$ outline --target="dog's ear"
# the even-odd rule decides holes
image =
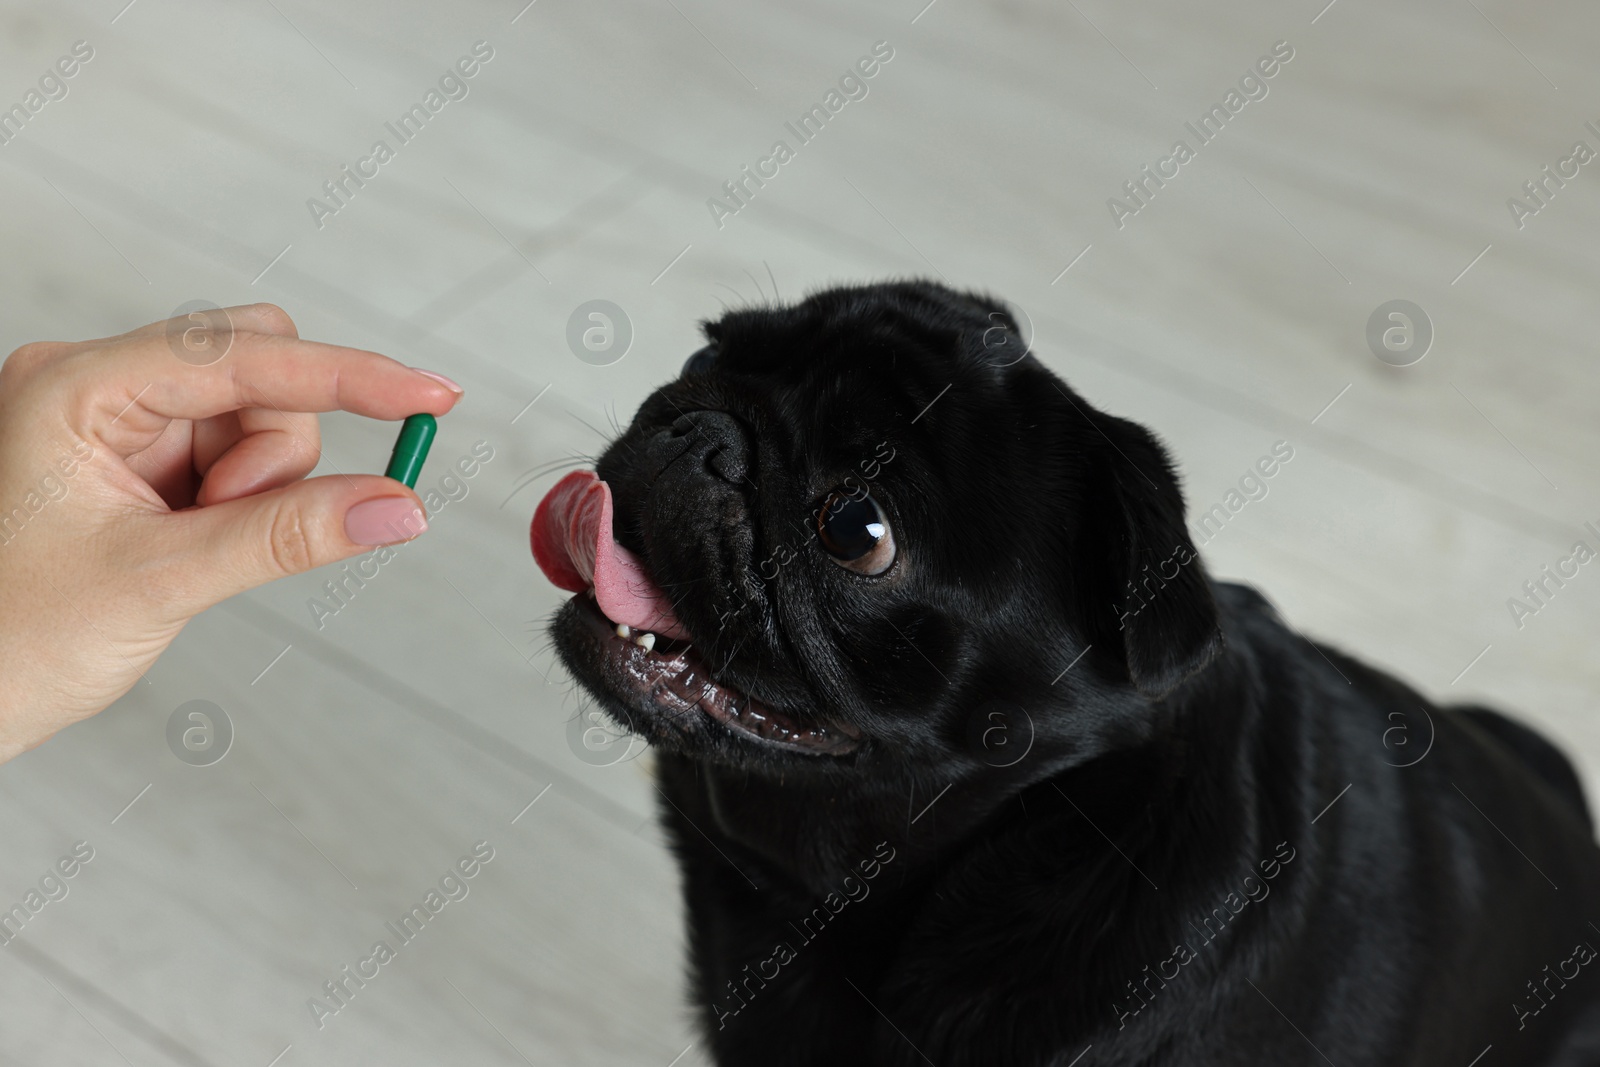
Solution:
[[[1077,524],[1074,566],[1079,577],[1079,606],[1091,642],[1104,653],[1098,661],[1125,675],[1141,693],[1157,700],[1207,665],[1223,650],[1218,612],[1204,568],[1186,527],[1184,504],[1178,480],[1165,450],[1143,426],[1074,403],[1079,423],[1086,417],[1092,426],[1079,441],[1088,455],[1084,486],[1089,501]]]

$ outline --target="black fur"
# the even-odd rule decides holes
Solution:
[[[572,604],[552,626],[562,657],[595,698],[657,743],[664,816],[682,863],[692,959],[691,998],[720,1065],[888,1065],[1387,1064],[1465,1066],[1492,1043],[1483,1065],[1600,1063],[1600,962],[1573,963],[1600,935],[1600,855],[1571,765],[1537,734],[1485,710],[1440,708],[1392,677],[1294,634],[1251,589],[1209,580],[1187,532],[1180,489],[1165,451],[1145,429],[1097,410],[1022,350],[1013,318],[1000,302],[925,282],[823,291],[792,307],[735,311],[705,328],[714,353],[651,396],[597,466],[615,494],[616,537],[645,561],[719,679],[799,718],[849,725],[864,741],[845,757],[774,750],[710,721],[677,720],[606,685]],[[810,517],[830,490],[855,478],[884,508],[901,549],[895,568],[875,579],[842,569],[818,547]]]

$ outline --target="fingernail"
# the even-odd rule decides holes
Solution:
[[[458,384],[449,378],[437,373],[419,368],[412,367],[413,370],[446,386],[446,387],[459,394],[464,394],[464,389]]]
[[[378,546],[399,543],[412,539],[429,529],[426,517],[409,497],[387,496],[357,503],[346,512],[345,531],[350,542],[367,546]]]

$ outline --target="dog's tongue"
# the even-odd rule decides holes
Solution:
[[[612,499],[609,486],[590,471],[573,471],[556,484],[538,505],[530,529],[533,556],[544,574],[558,587],[578,593],[593,588],[600,609],[610,620],[669,638],[688,639],[689,635],[673,613],[667,597],[654,585],[638,559],[612,537]]]

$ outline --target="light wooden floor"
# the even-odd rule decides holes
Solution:
[[[825,282],[924,273],[1009,296],[1032,319],[1041,356],[1101,406],[1155,426],[1179,457],[1192,505],[1209,509],[1280,439],[1295,457],[1204,549],[1214,572],[1259,584],[1300,628],[1390,666],[1435,697],[1501,703],[1561,739],[1600,792],[1600,563],[1587,566],[1519,629],[1506,602],[1600,523],[1596,358],[1600,176],[1585,168],[1518,229],[1505,201],[1600,126],[1599,19],[1592,4],[1463,0],[1113,4],[1107,0],[749,6],[711,0],[434,4],[190,3],[0,4],[0,106],[8,106],[80,38],[95,56],[0,154],[0,346],[119,333],[193,300],[280,302],[311,337],[371,347],[458,378],[469,396],[442,427],[423,485],[483,439],[496,455],[433,524],[319,629],[307,605],[333,574],[290,580],[207,613],[120,705],[0,770],[0,905],[15,901],[80,839],[96,856],[0,957],[0,1062],[23,1064],[701,1064],[684,999],[676,877],[655,828],[647,758],[601,767],[578,756],[579,705],[539,631],[560,598],[533,569],[525,534],[533,503],[559,474],[523,478],[540,465],[592,453],[695,345],[695,320],[777,289],[786,299]],[[481,839],[496,851],[469,889],[319,1031],[306,1004]],[[305,205],[481,39],[493,60],[319,230]],[[757,160],[880,39],[894,58],[720,230],[705,201]],[[1280,39],[1294,57],[1120,229],[1106,202],[1157,160]],[[1369,314],[1397,297],[1419,303],[1437,329],[1428,357],[1405,369],[1378,362],[1363,337]],[[564,339],[569,313],[596,297],[624,307],[636,334],[626,358],[602,368],[575,359]],[[237,737],[221,763],[192,768],[167,750],[168,716],[196,698],[225,708]],[[324,471],[381,470],[394,427],[328,417]]]

